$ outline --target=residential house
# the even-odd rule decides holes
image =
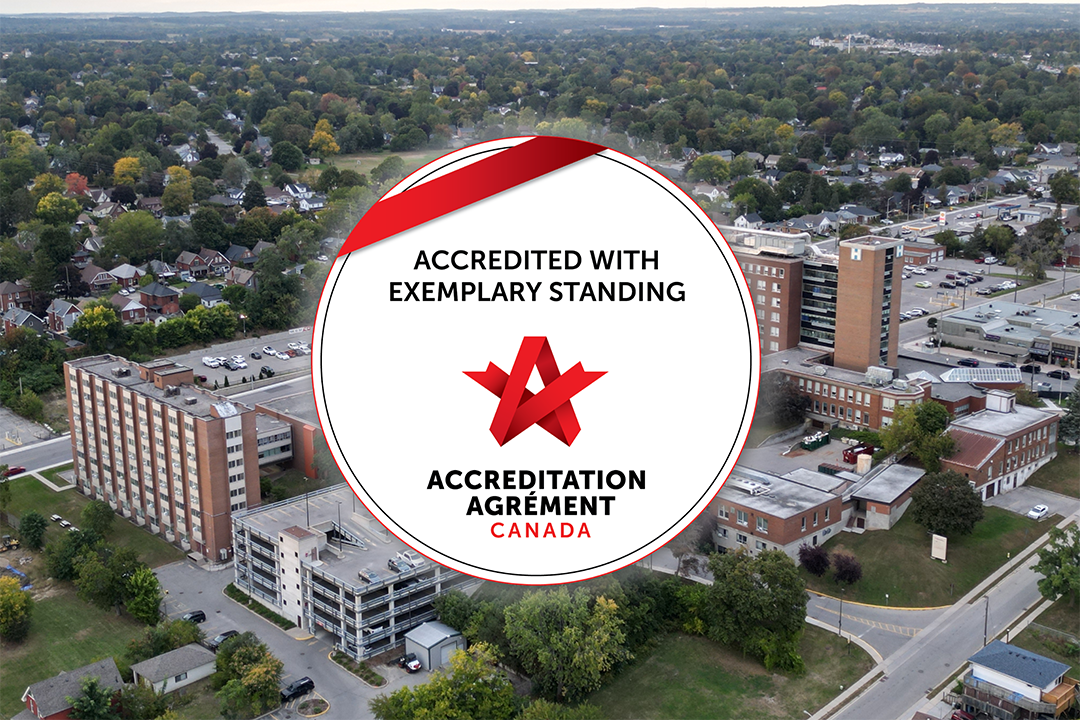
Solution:
[[[323,209],[327,206],[327,199],[325,194],[321,193],[314,193],[308,198],[300,198],[298,201],[298,210],[303,213],[312,212],[317,212]]]
[[[813,229],[809,231],[822,236],[826,236],[838,230],[841,223],[838,213],[826,211],[818,214],[806,215],[799,219],[806,222]]]
[[[1015,393],[993,389],[986,392],[985,409],[956,419],[949,425],[949,431],[956,444],[955,454],[941,460],[942,470],[952,470],[964,476],[984,501],[994,496],[1022,486],[1030,475],[1057,455],[1056,445],[1059,415],[1016,404]]]
[[[54,299],[47,308],[47,324],[49,329],[56,333],[66,334],[79,317],[82,315],[82,311],[75,305],[67,301],[59,299]]]
[[[5,334],[13,331],[18,328],[28,329],[38,333],[43,333],[47,327],[46,321],[27,310],[17,307],[12,307],[1,315]]]
[[[256,290],[256,276],[254,271],[240,267],[233,267],[225,275],[226,285],[239,285],[252,290]]]
[[[156,278],[160,280],[174,278],[177,274],[176,267],[157,259],[149,261],[139,268],[142,272],[151,274]]]
[[[124,289],[131,289],[138,286],[139,280],[146,274],[145,271],[126,263],[116,267],[109,271],[111,275],[117,279],[117,283]]]
[[[111,218],[115,219],[126,212],[124,206],[119,203],[109,201],[98,204],[90,212],[93,217],[100,219]]]
[[[124,295],[117,293],[110,298],[110,302],[117,308],[123,325],[140,324],[147,321],[148,309],[137,299],[139,295]]]
[[[226,207],[233,207],[239,205],[239,201],[225,194],[214,194],[207,198],[206,204],[219,205]]]
[[[192,277],[200,278],[206,276],[209,271],[209,266],[206,260],[200,255],[190,251],[182,251],[178,256],[175,263],[177,270],[182,273],[186,273]]]
[[[159,197],[144,197],[138,199],[136,203],[137,209],[149,212],[157,219],[161,219],[164,214],[162,199]]]
[[[309,199],[313,196],[314,192],[309,185],[301,183],[293,183],[285,186],[284,190],[293,198],[297,200],[304,199]]]
[[[185,166],[190,167],[196,164],[201,160],[200,155],[196,149],[190,144],[185,144],[176,146],[170,148],[178,155]]]
[[[746,228],[760,229],[763,223],[762,218],[756,213],[747,213],[737,217],[733,223],[735,227]]]
[[[905,158],[904,153],[892,153],[886,152],[879,154],[878,159],[879,164],[887,166],[897,165],[903,162]]]
[[[925,172],[922,168],[914,167],[902,167],[896,169],[896,173],[908,176],[911,180],[911,186],[913,189],[917,187],[920,180],[925,174]]]
[[[697,196],[704,196],[711,202],[715,201],[723,194],[721,190],[715,186],[702,183],[699,183],[692,188],[692,195]]]
[[[153,282],[139,289],[139,302],[150,311],[165,316],[174,314],[179,312],[179,291],[173,288],[157,282]]]
[[[78,269],[83,269],[91,262],[92,258],[91,254],[84,248],[80,248],[71,256],[71,263]]]
[[[745,154],[748,159],[752,160],[755,164],[759,168],[763,166],[765,161],[765,157],[761,154],[756,152],[746,152]]]
[[[781,156],[777,154],[771,154],[764,158],[764,167],[767,169],[776,169],[779,160]]]
[[[252,249],[253,254],[258,258],[262,251],[268,249],[272,249],[276,247],[274,244],[263,240],[259,240]]]
[[[31,288],[14,282],[5,281],[0,283],[0,313],[5,312],[13,307],[25,309],[29,309],[32,305],[33,301],[33,293]]]
[[[281,207],[285,207],[291,205],[293,201],[293,196],[288,193],[284,190],[280,189],[275,186],[267,186],[264,189],[266,203],[268,208]]]
[[[211,274],[218,276],[223,276],[231,266],[231,263],[225,255],[218,251],[204,247],[200,250],[199,254]]]
[[[224,302],[222,295],[221,290],[213,286],[203,283],[196,282],[183,289],[182,294],[197,296],[204,307],[211,308]]]
[[[71,700],[82,696],[82,682],[84,678],[97,678],[100,686],[115,691],[118,695],[123,686],[123,682],[113,657],[107,657],[94,663],[33,684],[27,687],[22,696],[22,700],[27,710],[14,716],[20,720],[35,718],[39,720],[63,720],[69,717],[72,709]]]
[[[251,144],[251,150],[252,150],[260,154],[264,160],[269,160],[272,154],[272,147],[270,139],[268,137],[259,135]]]
[[[241,245],[231,244],[224,254],[233,268],[239,267],[248,268],[252,267],[257,259],[257,255],[249,249]]]
[[[215,670],[216,654],[196,642],[154,657],[131,666],[134,682],[149,687],[159,694],[172,692],[210,676]]]
[[[99,267],[92,263],[88,263],[80,272],[81,279],[90,287],[92,293],[101,293],[107,290],[113,285],[119,283],[119,279],[109,272]]]
[[[849,223],[868,224],[876,221],[881,217],[879,213],[863,206],[851,204],[844,204],[839,210],[837,214],[839,219],[842,223]]]
[[[1072,232],[1065,238],[1064,245],[1064,261],[1071,267],[1080,267],[1080,232]]]
[[[1077,680],[1065,676],[1070,666],[1000,640],[994,640],[968,659],[971,668],[962,676],[962,694],[950,693],[945,698],[971,714],[1005,720],[1025,720],[1029,718],[1060,717],[1073,703],[1077,696]]]

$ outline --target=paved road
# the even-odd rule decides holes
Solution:
[[[840,600],[812,594],[807,609],[808,615],[858,637],[869,644],[884,658],[889,658],[946,611],[942,609],[905,609],[868,606],[847,602],[843,603],[843,617],[842,628],[840,621]]]
[[[372,689],[328,659],[328,655],[333,649],[333,644],[321,638],[295,639],[254,613],[240,606],[222,594],[223,588],[234,579],[233,571],[206,572],[186,560],[161,567],[155,571],[163,588],[169,592],[166,601],[168,616],[175,618],[190,610],[203,610],[209,619],[200,626],[209,639],[226,630],[250,631],[256,634],[284,664],[283,681],[287,683],[306,675],[315,681],[317,692],[329,702],[332,707],[322,720],[349,720],[353,718],[373,718],[367,702],[382,692],[390,693],[406,685],[412,686],[426,682],[430,676],[426,671],[411,675],[395,667],[377,666],[373,668],[390,681],[387,686],[378,690]],[[281,720],[298,715],[283,708],[270,716]]]

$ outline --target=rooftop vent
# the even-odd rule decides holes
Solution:
[[[188,397],[184,399],[184,404],[189,406],[194,405],[199,401],[196,397]]]
[[[167,397],[174,397],[180,395],[180,390],[179,386],[169,385],[164,388],[164,395]]]
[[[117,378],[130,376],[131,372],[129,368],[121,366],[117,366],[111,369],[112,375]]]

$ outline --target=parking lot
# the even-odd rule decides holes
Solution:
[[[1047,518],[1057,515],[1067,516],[1076,511],[1080,501],[1048,490],[1024,485],[1005,493],[1000,494],[986,501],[987,505],[999,507],[1024,516],[1036,505],[1042,504],[1049,508]]]
[[[353,718],[373,718],[367,702],[381,693],[391,693],[403,686],[412,686],[426,682],[431,675],[425,671],[410,675],[394,666],[372,665],[373,669],[389,681],[383,688],[371,688],[329,659],[329,653],[333,651],[333,643],[319,637],[312,637],[304,632],[293,631],[300,639],[295,639],[276,626],[226,597],[222,590],[235,578],[232,571],[209,572],[198,568],[186,560],[157,568],[155,572],[163,588],[167,591],[166,604],[168,617],[177,618],[189,610],[203,610],[208,620],[200,625],[208,640],[225,631],[252,632],[284,663],[282,679],[284,685],[307,675],[314,680],[317,693],[331,705],[329,711],[321,717],[327,720],[347,720]],[[294,701],[271,714],[281,720],[296,716]]]
[[[851,446],[838,439],[834,439],[827,445],[812,451],[803,450],[799,447],[801,437],[787,443],[755,448],[745,448],[738,462],[744,466],[780,475],[802,468],[817,471],[819,464],[833,464],[854,473],[855,466],[844,462],[842,456],[843,451]]]
[[[999,265],[988,266],[964,259],[949,258],[936,265],[938,271],[927,271],[925,275],[913,273],[908,279],[902,279],[901,304],[901,312],[908,312],[917,306],[925,309],[930,313],[937,313],[966,307],[968,303],[983,303],[986,297],[978,295],[976,291],[1001,283],[1011,278],[1015,280],[1013,269]],[[953,289],[943,288],[939,285],[950,274],[956,275],[960,271],[983,276],[985,280],[966,287],[959,286]],[[925,328],[925,319],[914,319],[904,323],[921,323]],[[929,283],[930,287],[924,288],[916,287],[919,282]],[[1002,296],[1012,300],[1012,295]]]
[[[268,345],[279,351],[286,350],[288,343],[305,343],[310,347],[312,336],[312,328],[301,328],[293,330],[264,335],[260,337],[252,336],[244,340],[231,341],[170,358],[178,363],[192,368],[196,374],[207,377],[206,385],[213,387],[215,380],[222,386],[227,376],[231,385],[239,384],[241,377],[258,377],[261,367],[268,366],[278,374],[300,371],[310,372],[311,357],[302,355],[284,360],[274,357],[267,357],[263,352],[264,347]],[[243,355],[248,368],[235,371],[231,371],[224,367],[214,368],[206,367],[202,361],[204,357],[231,357],[235,355]],[[252,352],[258,352],[262,357],[258,359],[250,357]]]

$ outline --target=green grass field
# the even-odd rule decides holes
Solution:
[[[1070,448],[1059,444],[1057,457],[1039,469],[1024,484],[1055,492],[1075,498],[1080,498],[1080,456]]]
[[[82,508],[90,501],[74,489],[56,493],[32,476],[26,475],[11,481],[12,498],[9,510],[19,516],[29,510],[35,510],[47,518],[54,514],[58,514],[75,525],[79,526]],[[107,539],[120,546],[134,549],[142,561],[154,568],[184,558],[182,551],[118,515],[114,519],[111,533]],[[50,521],[45,540],[46,544],[57,538],[65,531],[56,523]],[[45,473],[52,482],[63,483],[62,479],[55,477],[56,473],[69,468],[62,467]]]
[[[838,694],[841,686],[847,687],[874,666],[869,656],[856,646],[849,646],[835,635],[814,627],[807,627],[800,649],[807,667],[805,676],[793,676],[769,672],[758,662],[704,638],[675,634],[662,639],[653,652],[642,657],[605,687],[590,696],[589,702],[599,707],[607,718],[716,718],[803,718],[803,710],[811,714]]]
[[[23,709],[20,699],[27,686],[65,671],[73,670],[108,656],[122,655],[129,641],[142,633],[145,626],[126,616],[119,617],[111,611],[104,611],[80,601],[70,585],[58,584],[41,590],[46,597],[34,603],[30,635],[21,645],[3,643],[0,648],[3,659],[3,680],[0,684],[0,716],[12,717]],[[34,594],[38,595],[39,588],[36,582]]]
[[[1080,680],[1080,658],[1076,655],[1067,656],[1069,642],[1067,638],[1031,625],[1014,638],[1010,638],[1010,643],[1053,659],[1070,665],[1071,669],[1066,675]],[[1073,603],[1066,597],[1062,597],[1032,622],[1069,634],[1074,638],[1080,638],[1080,604]]]
[[[411,172],[439,157],[451,152],[450,148],[437,150],[418,151],[397,153],[367,153],[337,156],[333,159],[333,163],[339,170],[350,169],[369,176],[371,170],[391,155],[397,155],[405,161],[407,173]]]
[[[931,540],[924,528],[914,522],[910,510],[890,531],[875,531],[862,534],[840,533],[824,545],[831,553],[843,548],[856,556],[862,565],[863,578],[846,590],[845,599],[873,604],[886,605],[885,594],[889,594],[889,605],[908,607],[928,607],[952,604],[1008,560],[1008,556],[1026,547],[1046,531],[1036,522],[999,508],[986,507],[984,518],[969,536],[952,539],[948,542],[947,565],[930,558]],[[834,596],[839,594],[839,587],[831,578],[831,571],[819,579],[800,567],[809,589]]]

